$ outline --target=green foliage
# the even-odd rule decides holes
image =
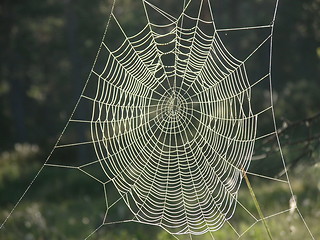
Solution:
[[[10,151],[5,151],[0,154],[0,189],[4,188],[6,183],[10,181],[15,181],[22,177],[26,176],[30,172],[31,172],[35,169],[39,168],[39,164],[34,160],[39,153],[39,148],[37,145],[23,144],[15,144],[14,149]]]
[[[20,239],[27,240],[48,239],[57,240],[66,239],[71,240],[82,239],[97,228],[101,223],[104,215],[105,207],[103,192],[100,185],[74,170],[51,169],[42,175],[35,183],[35,191],[23,200],[0,233],[0,239],[13,240]],[[318,228],[318,223],[320,204],[320,188],[319,184],[320,168],[318,164],[308,168],[301,165],[293,172],[292,183],[299,206],[309,226],[317,239],[320,235]],[[89,239],[96,240],[174,240],[172,236],[159,228],[141,224],[131,223],[124,223],[103,227]],[[256,179],[251,179],[252,187],[265,216],[278,212],[289,207],[289,200],[287,190],[283,183],[266,184]],[[298,214],[294,213],[282,214],[275,218],[266,219],[268,226],[272,231],[273,240],[281,240],[287,237],[291,240],[305,239],[307,235],[303,224]],[[0,177],[6,182],[5,186],[0,188],[1,204],[0,219],[4,219],[12,208],[13,196],[6,202],[4,195],[21,188],[20,182],[3,176],[13,176],[11,168],[11,162],[4,161],[8,156],[3,154],[0,159],[2,171]],[[249,240],[266,239],[265,227],[260,221],[252,227],[247,215],[236,214],[231,220],[232,224],[241,231],[249,230],[246,234],[244,239]],[[19,170],[15,178],[21,179],[23,175],[35,175],[35,167],[27,158],[33,155],[35,151],[29,146],[17,146],[17,150],[10,153],[11,159],[15,158],[19,159],[16,166]],[[248,189],[244,183],[239,192],[239,201],[247,207],[250,212],[259,216]],[[216,239],[233,240],[234,238],[226,224],[222,229],[213,234]],[[211,240],[210,235],[205,235],[198,240]],[[119,214],[118,210],[109,213],[115,217]]]
[[[68,118],[92,65],[96,53],[106,24],[112,1],[96,0],[92,1],[78,0],[61,1],[57,0],[31,1],[17,1],[4,0],[0,6],[0,21],[6,23],[1,25],[0,46],[7,46],[0,54],[0,125],[3,133],[0,137],[0,149],[4,151],[11,148],[17,142],[30,142],[38,144],[42,148],[50,149]],[[306,1],[294,1],[284,0],[280,2],[275,28],[273,66],[273,86],[276,94],[275,105],[278,119],[283,118],[292,121],[306,118],[318,112],[319,95],[316,91],[319,87],[318,75],[320,70],[318,44],[320,36],[319,23],[317,16],[320,4],[320,0]],[[238,3],[229,0],[215,3],[217,26],[231,26],[235,22],[241,25],[251,25],[257,22],[262,23],[271,16],[273,1],[257,1]],[[115,11],[121,18],[121,23],[129,34],[138,31],[137,26],[145,20],[140,1],[130,0],[118,0]],[[236,55],[242,53],[258,35],[251,34],[243,36],[239,34],[239,41],[224,39],[230,49]],[[257,109],[269,102],[269,98],[261,98],[269,87],[267,85],[256,89],[252,102],[257,104]],[[252,67],[249,63],[248,69],[259,69],[258,61],[267,66],[262,59],[266,56],[260,56]],[[162,7],[175,9],[177,6],[170,1],[161,1]],[[113,32],[111,27],[112,39],[119,39],[118,32]],[[250,12],[257,12],[260,14],[246,14]],[[74,136],[80,134],[75,131]]]
[[[103,33],[112,1],[102,0],[40,0],[19,1],[5,0],[0,2],[0,46],[2,46],[0,54],[0,220],[4,219],[12,208],[12,204],[19,198],[37,172],[45,159],[40,156],[40,152],[49,152],[67,119],[79,95],[91,67]],[[281,120],[278,126],[302,120],[320,112],[319,106],[320,36],[320,0],[295,1],[281,0],[275,28],[272,77],[275,96],[275,106],[277,118]],[[0,231],[0,239],[12,240],[21,239],[30,240],[35,239],[79,239],[99,226],[104,210],[102,190],[91,186],[93,182],[72,172],[66,174],[50,169],[37,184],[37,192],[22,203],[6,226],[7,231]],[[302,211],[316,236],[320,239],[320,235],[317,224],[320,214],[316,209],[320,209],[319,162],[320,151],[318,138],[308,145],[304,140],[319,135],[320,131],[316,124],[302,123],[285,132],[280,136],[284,144],[284,152],[291,166],[296,166],[295,173],[298,180],[294,180],[293,184],[298,201],[302,206]],[[255,20],[262,22],[267,16],[268,1],[255,0],[243,3],[229,0],[215,2],[221,26],[233,23],[250,25],[255,24]],[[166,240],[173,239],[169,234],[158,229],[151,231],[140,225],[110,228],[104,227],[91,239],[98,240],[145,240],[149,239]],[[269,207],[263,210],[266,215],[274,210],[281,211],[281,206],[287,204],[289,200],[281,186],[260,184],[256,191],[260,205]],[[273,235],[275,239],[283,239],[289,236],[291,240],[303,240],[301,220],[295,215],[283,215],[276,221],[267,222],[271,229],[275,229],[278,234]],[[129,33],[135,33],[136,22],[142,22],[144,17],[141,13],[136,0],[119,0],[120,6],[115,10],[123,16],[122,23]],[[256,37],[252,36],[229,42],[229,47],[240,53]],[[245,239],[250,240],[265,239],[265,230],[263,224],[257,224],[254,231],[250,231]],[[263,86],[256,90],[255,106],[264,106],[269,100],[264,94],[270,86]],[[253,213],[255,208],[247,191],[240,190],[239,197]],[[241,229],[247,229],[251,225],[239,214],[237,226]],[[308,153],[304,159],[308,164],[309,168],[294,162],[307,149]],[[216,232],[216,239],[230,239],[230,232],[226,230]],[[172,1],[160,1],[164,7],[174,5]],[[113,40],[119,37],[111,31]],[[79,133],[75,130],[72,135],[76,138]],[[278,202],[271,201],[276,198],[281,200]],[[300,144],[291,144],[301,140]]]
[[[301,80],[297,82],[289,82],[286,87],[278,96],[278,100],[276,104],[277,115],[282,117],[291,121],[297,121],[304,118],[304,117],[313,116],[319,112],[319,107],[320,97],[318,89],[319,85],[317,82],[304,80]]]

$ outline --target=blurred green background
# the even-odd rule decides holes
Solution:
[[[108,0],[2,0],[0,4],[0,223],[3,220],[43,163],[63,128],[80,94],[91,67],[100,43],[112,1]],[[280,0],[274,35],[274,46],[272,75],[277,123],[281,131],[280,136],[289,169],[292,176],[294,189],[302,206],[302,211],[315,235],[320,238],[319,230],[316,226],[320,223],[320,167],[319,163],[320,123],[320,0],[308,0],[302,1]],[[16,210],[16,222],[8,222],[5,231],[0,230],[0,239],[40,239],[82,239],[85,233],[96,228],[101,220],[99,209],[103,204],[103,189],[91,187],[91,180],[81,178],[72,172],[65,174],[51,169],[43,178],[43,184],[39,183],[36,192]],[[218,9],[222,9],[219,19],[226,22],[239,22],[244,17],[249,24],[255,15],[261,13],[247,6],[264,6],[273,10],[274,1],[252,0],[248,1],[220,0],[212,4]],[[113,239],[117,240],[138,239],[154,239],[163,240],[172,238],[163,231],[139,225],[117,226],[102,230],[91,239]],[[130,10],[131,15],[124,19],[124,24],[131,28],[139,24],[136,0],[122,0],[122,7]],[[160,2],[164,9],[172,5],[172,1],[166,0]],[[251,239],[267,239],[255,232]],[[221,239],[229,239],[227,233],[221,232]],[[73,185],[72,190],[64,186],[66,182]],[[297,233],[289,239],[302,239]],[[276,193],[278,186],[270,187]],[[259,191],[271,191],[261,187]],[[81,222],[81,228],[77,227],[77,221]],[[75,139],[80,132],[74,131]],[[47,223],[48,218],[54,225]],[[132,24],[133,17],[137,23]],[[54,179],[51,185],[46,184]],[[260,200],[268,202],[268,198]]]

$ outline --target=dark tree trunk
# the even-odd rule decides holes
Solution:
[[[77,18],[75,10],[76,1],[70,0],[65,0],[65,5],[66,9],[65,13],[67,22],[66,27],[68,43],[69,56],[72,68],[71,69],[71,75],[72,85],[74,90],[73,95],[74,93],[74,104],[77,101],[81,93],[83,85],[83,81],[81,73],[82,65],[80,59],[78,40],[78,25]],[[78,141],[85,141],[85,133],[86,129],[84,128],[82,124],[77,124],[75,136]],[[84,147],[79,147],[77,151],[77,157],[80,162],[85,162],[86,157],[87,153]],[[84,119],[84,115],[85,109],[77,109],[77,118]]]
[[[15,23],[14,15],[12,9],[14,7],[10,1],[3,1],[1,5],[3,9],[0,22],[4,23],[1,27],[1,46],[3,46],[3,51],[1,54],[1,70],[4,71],[1,75],[8,81],[9,88],[10,102],[10,110],[9,110],[13,128],[12,131],[13,139],[11,139],[15,142],[23,142],[27,141],[27,134],[25,121],[26,101],[26,86],[25,71],[23,63],[23,59],[18,54],[15,50],[16,38],[13,32],[13,27]]]

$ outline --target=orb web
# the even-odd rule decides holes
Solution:
[[[127,37],[112,51],[104,41],[103,46],[107,55],[104,63],[105,67],[101,72],[92,71],[98,79],[92,115],[91,132],[97,155],[103,168],[139,222],[160,225],[172,233],[183,234],[198,234],[219,229],[225,221],[232,217],[236,205],[237,193],[242,177],[242,172],[247,170],[252,156],[256,133],[256,115],[252,112],[250,103],[251,87],[248,80],[244,62],[237,59],[230,54],[217,34],[210,6],[204,6],[204,1],[199,1],[196,19],[187,13],[189,6],[185,6],[180,16],[176,18],[163,11],[159,12],[169,22],[162,25],[148,22],[139,33]],[[151,3],[144,0],[144,4],[156,9]],[[114,14],[113,20],[121,27]]]

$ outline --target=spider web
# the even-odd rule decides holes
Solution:
[[[180,1],[180,11],[174,12],[164,9],[155,1],[142,0],[139,5],[145,22],[140,27],[140,31],[135,33],[121,24],[122,14],[114,0],[105,33],[93,67],[79,100],[65,128],[52,152],[29,187],[18,202],[16,207],[44,168],[64,168],[78,170],[103,186],[106,210],[100,225],[88,238],[104,226],[120,223],[135,222],[161,227],[178,239],[187,236],[192,239],[199,235],[207,235],[212,239],[219,239],[217,234],[221,228],[228,228],[232,239],[239,239],[254,231],[257,223],[297,212],[308,236],[314,239],[296,205],[275,125],[271,86],[271,62],[272,36],[278,1],[274,1],[274,14],[270,24],[235,28],[217,28],[210,0]],[[268,183],[279,184],[285,193],[283,208],[278,209],[262,218],[252,206],[239,195],[239,187],[246,188],[242,182],[244,174]],[[253,47],[240,58],[235,56],[226,45],[228,34],[261,31]],[[81,162],[63,161],[58,152],[67,148],[89,148],[95,153]],[[276,176],[268,174],[270,158],[254,149],[271,143],[278,146],[277,151],[270,157],[279,159],[277,167],[281,173]],[[257,87],[270,84],[270,103],[256,108],[257,97],[254,93]],[[246,65],[253,65],[256,56],[264,53],[268,62],[265,70],[251,75]],[[79,124],[89,130],[80,142],[68,138],[68,130]],[[109,219],[110,212],[122,202],[128,210],[130,217],[118,220]],[[234,223],[240,216],[247,220],[247,225],[244,229]],[[267,131],[260,128],[266,118],[274,127]],[[83,114],[82,108],[91,114]],[[116,41],[112,35],[120,36]],[[249,189],[245,195],[250,197]]]

